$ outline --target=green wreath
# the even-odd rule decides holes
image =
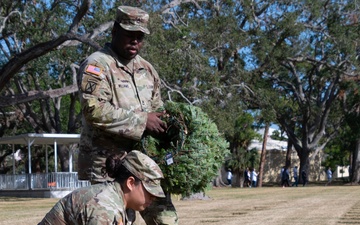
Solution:
[[[193,193],[203,191],[216,176],[223,162],[225,157],[229,152],[228,148],[229,144],[219,132],[215,123],[209,119],[207,115],[198,107],[183,103],[169,102],[165,103],[164,107],[168,115],[162,119],[167,123],[168,128],[165,136],[155,138],[151,136],[144,136],[142,140],[141,147],[143,151],[157,162],[162,170],[165,178],[162,182],[162,186],[166,192],[188,196]]]

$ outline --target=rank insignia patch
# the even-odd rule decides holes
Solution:
[[[98,76],[101,75],[102,70],[101,69],[101,68],[91,65],[88,65],[86,69],[86,72],[88,72]]]

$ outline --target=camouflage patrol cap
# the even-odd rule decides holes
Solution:
[[[128,153],[124,159],[123,165],[135,176],[141,180],[143,185],[148,192],[153,195],[157,197],[165,197],[164,192],[160,185],[160,181],[163,177],[163,174],[159,166],[151,158],[137,150],[133,150]]]
[[[140,31],[146,34],[150,34],[150,32],[148,28],[147,29],[147,24],[149,20],[149,14],[146,12],[138,8],[127,6],[119,6],[117,10],[116,22],[118,22],[123,29],[130,31]]]

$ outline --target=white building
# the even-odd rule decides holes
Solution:
[[[263,180],[263,182],[280,182],[280,173],[281,169],[285,164],[286,155],[287,151],[287,141],[274,140],[270,137],[276,129],[270,128],[269,131],[267,140],[265,162]],[[321,163],[323,159],[323,152],[319,152],[310,163],[310,172],[308,177],[309,181],[326,181],[326,168],[322,167]],[[296,151],[294,148],[291,152],[291,159],[290,172],[292,173],[292,167],[296,166],[300,167],[300,162]],[[250,145],[248,149],[250,150],[255,149],[261,154],[262,147],[263,141],[253,140]],[[257,132],[263,137],[264,135],[264,129],[261,129]],[[294,175],[291,173],[291,177]],[[343,175],[345,176],[345,172]]]

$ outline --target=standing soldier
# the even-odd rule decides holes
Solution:
[[[166,123],[159,118],[166,112],[157,112],[163,105],[160,93],[160,79],[158,74],[151,64],[140,56],[138,54],[143,45],[145,34],[150,34],[148,27],[149,14],[140,9],[121,5],[117,10],[117,14],[112,31],[112,38],[111,43],[107,43],[104,48],[92,54],[81,64],[79,72],[79,81],[80,99],[82,111],[82,129],[78,162],[79,174],[79,180],[90,180],[92,184],[103,182],[110,179],[102,173],[106,158],[110,155],[131,151],[134,147],[140,141],[144,134],[158,135],[166,131]],[[159,199],[141,213],[147,224],[177,224],[178,218],[170,197],[170,193],[165,193],[167,197],[163,200]]]

